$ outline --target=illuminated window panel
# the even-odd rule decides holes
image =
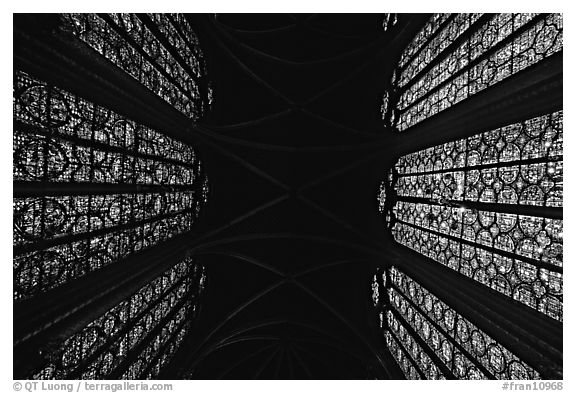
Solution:
[[[388,330],[384,334],[391,347],[391,352],[408,379],[439,379],[447,377],[446,373],[450,373],[458,379],[540,379],[540,375],[533,369],[477,327],[404,273],[393,266],[390,270],[390,282],[387,289],[390,307],[387,311]],[[409,354],[415,361],[410,365],[405,359]],[[406,350],[400,356],[399,345]],[[420,370],[411,370],[416,366]]]
[[[384,212],[385,205],[386,199],[386,189],[384,181],[380,186],[377,201],[378,199],[378,204],[379,210],[380,212]]]
[[[482,14],[456,14],[450,17],[450,22],[433,37],[420,51],[403,69],[399,77],[399,86],[403,87],[429,64],[435,60],[442,51],[446,49],[449,45],[467,30]],[[436,66],[431,72],[432,79],[438,78]]]
[[[77,278],[191,229],[208,195],[208,182],[194,151],[190,146],[136,123],[113,112],[34,78],[22,72],[16,72],[14,83],[13,180],[19,184],[29,185],[40,190],[53,189],[56,194],[13,198],[14,298],[20,299],[29,297]]]
[[[148,180],[158,184],[173,185],[187,184],[195,180],[198,171],[194,169],[199,163],[191,146],[168,137],[155,130],[138,124],[98,105],[18,71],[14,81],[14,118],[15,126],[14,141],[15,159],[13,167],[14,180],[38,180],[62,182],[96,182],[125,183],[139,176],[138,183],[144,183]]]
[[[168,194],[155,193],[139,194],[114,194],[91,196],[66,196],[23,198],[15,198],[16,208],[15,212],[19,230],[16,234],[15,245],[33,243],[35,240],[61,236],[67,233],[72,233],[76,234],[105,229],[129,223],[133,220],[145,220],[160,216],[184,211],[193,204],[193,192],[176,192]],[[51,213],[44,215],[38,215],[43,209]]]
[[[386,344],[389,351],[394,358],[396,362],[399,366],[407,379],[412,380],[420,379],[420,375],[419,370],[412,359],[408,357],[406,350],[402,347],[400,345],[393,335],[389,332],[385,333]]]
[[[402,370],[406,378],[410,380],[421,379],[440,380],[444,380],[445,378],[438,366],[435,364],[422,348],[407,331],[404,327],[394,316],[391,312],[387,312],[388,325],[389,329],[384,333],[387,345],[390,352]]]
[[[134,14],[65,14],[61,17],[70,31],[102,55],[129,74],[153,92],[184,114],[194,120],[200,119],[206,111],[208,103],[203,101],[199,89],[199,79],[205,76],[203,55],[196,36],[183,16],[176,14],[154,14],[148,16],[154,25],[153,29],[143,22],[143,18]]]
[[[550,162],[502,167],[462,170],[438,173],[431,173],[400,177],[398,181],[398,186],[402,196],[438,199],[446,199],[456,201],[470,201],[490,203],[516,204],[540,206],[562,207],[563,193],[563,161],[552,161]]]
[[[379,325],[383,332],[387,347],[390,352],[402,370],[407,379],[445,379],[444,375],[422,347],[397,320],[393,314],[385,312],[388,308],[387,302],[388,298],[387,289],[388,284],[386,270],[378,269],[377,273],[373,276],[373,280],[371,286],[374,306],[378,313],[379,319]]]
[[[563,146],[562,115],[560,111],[503,127],[464,139],[440,145],[401,157],[395,167],[398,173],[395,189],[398,201],[392,209],[396,220],[392,232],[394,239],[418,252],[555,319],[563,320],[563,219],[558,219],[513,213],[515,205],[556,208],[563,208]],[[504,210],[497,212],[490,210],[497,207]]]
[[[398,14],[396,13],[385,13],[382,27],[383,25],[383,30],[386,31],[390,30],[392,28],[397,24],[398,20]]]
[[[455,14],[444,27],[433,34],[431,29],[425,29],[417,35],[418,44],[409,46],[406,50],[411,61],[401,65],[399,84],[401,94],[397,105],[399,113],[397,128],[402,131],[493,85],[549,56],[562,50],[563,23],[561,14],[498,14],[485,16],[481,19],[481,14]],[[429,32],[425,45],[421,44],[424,30]],[[458,40],[462,41],[455,47],[450,47],[449,53],[445,53],[449,45]]]
[[[404,67],[416,54],[420,52],[430,37],[437,33],[441,26],[449,20],[452,14],[444,13],[437,13],[439,14],[434,14],[403,52],[398,65]]]
[[[373,277],[372,286],[371,284],[372,290],[372,296],[373,304],[376,306],[379,302],[379,285],[377,280],[377,276],[376,275]]]
[[[399,175],[397,188],[400,195],[407,196],[488,202],[515,203],[544,206],[561,207],[563,198],[563,112],[559,111],[548,115],[541,116],[473,136],[469,138],[447,143],[406,155],[400,158],[396,166]]]
[[[397,220],[407,227],[416,227],[430,233],[434,233],[455,241],[464,240],[468,243],[474,243],[497,252],[513,253],[519,256],[524,256],[536,262],[542,262],[552,266],[562,267],[562,232],[563,224],[562,220],[469,209],[405,202],[399,201],[394,210]]]
[[[149,13],[147,15],[155,24],[158,29],[168,40],[171,46],[177,49],[179,54],[192,70],[194,75],[198,78],[206,74],[205,66],[202,60],[203,56],[202,52],[200,48],[198,38],[191,27],[182,14]]]
[[[385,120],[386,120],[387,114],[388,114],[390,110],[389,109],[390,100],[388,91],[387,91],[384,93],[383,100],[381,107],[382,119]]]
[[[484,229],[476,233],[473,226],[468,226],[463,236],[456,235],[456,231],[440,223],[438,227],[446,229],[432,230],[427,228],[428,224],[421,226],[405,223],[406,217],[402,216],[393,229],[393,235],[396,241],[479,282],[556,319],[562,320],[563,276],[561,268],[562,243],[554,235],[553,225],[543,223],[536,227],[539,232],[535,233],[533,228],[528,229],[533,237],[525,234],[519,226],[509,234],[505,233],[494,238],[490,234],[490,229]],[[454,232],[452,235],[440,231]],[[521,238],[516,240],[513,235],[517,235]],[[540,241],[540,235],[546,239]],[[463,243],[462,238],[468,242]]]
[[[186,258],[162,275],[140,289],[133,295],[108,311],[68,339],[50,355],[50,361],[43,368],[32,373],[32,379],[123,379],[151,379],[157,377],[162,368],[171,358],[196,316],[199,308],[199,303],[204,287],[205,275],[204,268],[196,263],[192,258]]]
[[[388,178],[380,183],[377,198],[378,206],[378,210],[383,216],[386,224],[389,224],[391,222],[390,217],[390,207],[387,203],[387,191],[391,186],[394,180],[393,170],[390,170],[388,174]]]

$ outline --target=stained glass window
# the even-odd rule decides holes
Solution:
[[[151,282],[141,288],[129,298],[121,302],[68,339],[50,354],[45,365],[32,373],[31,379],[155,379],[170,359],[190,328],[199,311],[199,304],[205,283],[205,269],[192,258],[188,257]]]
[[[398,173],[395,187],[398,203],[393,207],[394,221],[392,232],[394,239],[418,252],[555,319],[562,320],[563,224],[561,209],[563,205],[563,169],[562,150],[563,142],[562,111],[512,124],[460,140],[440,145],[401,157],[396,166]],[[523,206],[534,206],[533,214],[520,214],[516,211]]]
[[[384,336],[390,351],[407,379],[540,379],[540,375],[533,369],[491,337],[422,286],[396,267],[388,268],[389,281],[384,281],[380,294],[382,304],[380,317],[386,321],[382,326]]]
[[[384,212],[386,199],[386,186],[385,182],[382,182],[379,189],[378,196],[378,202],[379,210],[380,212]]]
[[[389,30],[397,24],[398,20],[398,14],[396,13],[386,13],[385,12],[382,26],[384,31],[388,31]]]
[[[375,306],[379,303],[379,295],[380,297],[379,290],[378,277],[376,274],[373,278],[372,285],[372,299]]]
[[[390,224],[390,212],[392,200],[387,199],[387,195],[388,191],[393,184],[394,178],[393,170],[390,170],[387,179],[383,180],[380,184],[377,197],[378,207],[379,212],[382,213],[386,224]]]
[[[14,288],[14,299],[27,298],[77,278],[191,229],[207,197],[207,178],[193,148],[75,95],[18,71],[14,77],[13,175],[16,195],[13,200]]]
[[[201,81],[207,76],[203,55],[196,35],[183,14],[150,14],[146,15],[126,14],[64,14],[62,18],[68,30],[174,107],[192,119],[197,120],[203,116],[212,100],[212,91],[208,82],[204,96],[201,90]]]
[[[562,50],[563,23],[561,14],[435,14],[403,52],[399,65],[399,77],[395,88],[399,97],[395,108],[398,112],[396,128],[402,131],[497,83],[553,54]]]
[[[401,67],[405,67],[409,61],[413,57],[422,50],[428,40],[438,33],[438,31],[445,26],[451,18],[451,14],[443,13],[445,14],[439,13],[433,15],[426,23],[424,27],[420,30],[402,54],[398,65]]]

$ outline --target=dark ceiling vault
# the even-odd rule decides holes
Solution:
[[[192,365],[194,378],[335,378],[398,377],[398,369],[383,355],[382,344],[370,328],[369,281],[376,262],[385,252],[385,233],[377,213],[375,194],[387,160],[388,134],[381,129],[379,106],[385,80],[399,51],[420,23],[417,17],[397,36],[382,34],[379,15],[333,16],[305,15],[283,16],[272,28],[270,16],[218,15],[215,20],[197,19],[208,51],[216,95],[213,112],[199,132],[227,157],[205,161],[214,187],[207,213],[214,228],[235,220],[234,224],[215,235],[215,242],[199,252],[210,271],[210,278],[202,320],[197,323],[196,332],[172,364],[182,365],[182,374]]]
[[[315,14],[249,15],[187,15],[196,29],[206,54],[215,96],[212,110],[206,120],[196,125],[129,78],[121,78],[109,65],[63,39],[46,42],[41,33],[47,21],[30,30],[29,19],[15,18],[15,65],[119,110],[125,115],[195,145],[209,175],[211,191],[208,204],[193,232],[178,237],[119,266],[112,265],[54,294],[48,309],[43,298],[15,311],[15,328],[22,330],[16,341],[21,358],[15,358],[15,374],[33,367],[41,356],[34,349],[67,335],[174,263],[177,257],[191,252],[207,267],[208,282],[200,317],[161,377],[168,379],[260,378],[265,379],[396,379],[405,378],[387,350],[371,307],[370,282],[377,267],[392,263],[408,265],[414,275],[453,299],[460,312],[472,316],[474,322],[515,346],[515,350],[555,375],[554,364],[561,360],[561,342],[558,338],[558,325],[534,319],[529,311],[520,310],[508,320],[496,295],[480,305],[476,296],[486,296],[480,287],[469,284],[465,291],[456,274],[422,262],[418,256],[392,244],[378,211],[377,192],[383,176],[401,154],[500,125],[515,117],[524,118],[557,108],[561,98],[561,56],[548,58],[530,75],[523,74],[502,83],[498,91],[468,99],[449,115],[431,118],[401,136],[382,126],[380,107],[383,94],[401,52],[430,15],[426,14],[402,14],[395,29],[383,33],[381,16],[374,14],[334,15]]]

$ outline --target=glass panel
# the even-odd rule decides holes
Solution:
[[[206,74],[202,52],[195,34],[182,14],[152,14],[148,16],[158,31],[152,31],[136,14],[110,14],[103,16],[95,14],[63,14],[62,18],[68,30],[174,107],[192,119],[197,120],[202,117],[211,101],[211,91],[203,100],[198,81]]]
[[[420,379],[441,380],[446,379],[439,368],[405,328],[391,312],[387,312],[387,322],[389,329],[384,333],[388,349],[395,359],[404,373],[406,378],[410,380]]]
[[[401,94],[398,102],[399,116],[397,128],[402,131],[428,118],[563,49],[563,22],[561,14],[540,15],[532,14],[497,14],[480,19],[481,14],[454,14],[442,29],[437,29],[438,25],[437,21],[446,18],[436,15],[415,38],[402,55],[399,83]]]
[[[188,331],[199,310],[199,300],[204,289],[205,275],[204,268],[196,263],[190,257],[170,269],[161,276],[144,286],[128,299],[121,302],[68,339],[50,355],[51,361],[41,369],[32,373],[31,379],[109,379],[113,374],[119,379],[149,379],[157,377],[162,368],[170,359]]]
[[[371,284],[372,290],[372,296],[373,304],[376,306],[379,302],[379,286],[377,276],[376,274],[373,278],[372,285]]]
[[[380,185],[378,196],[377,200],[378,200],[379,211],[384,213],[384,209],[386,200],[386,183],[384,182],[383,181]]]
[[[387,291],[391,307],[386,313],[388,321],[388,330],[384,333],[393,355],[408,379],[420,378],[411,367],[407,367],[404,354],[400,355],[398,343],[394,343],[394,337],[398,340],[414,360],[427,379],[436,379],[444,377],[442,370],[436,362],[440,361],[457,379],[485,379],[489,378],[506,379],[540,379],[539,374],[533,369],[483,331],[469,321],[404,273],[393,266],[390,270],[390,282]],[[423,349],[422,344],[435,354],[436,360],[432,359]]]
[[[383,30],[386,31],[390,30],[391,28],[397,24],[398,20],[398,14],[394,13],[386,13],[384,14],[383,25]]]
[[[397,221],[392,230],[395,240],[418,252],[541,312],[562,321],[563,281],[563,220],[514,213],[514,205],[529,205],[538,207],[563,208],[563,130],[562,123],[564,113],[560,111],[489,131],[464,139],[436,146],[401,157],[395,167],[398,173],[395,190],[399,200],[392,209]],[[492,203],[505,211],[494,212]]]
[[[56,195],[17,197],[13,199],[14,295],[16,299],[25,298],[67,282],[161,242],[190,229],[207,197],[207,180],[194,151],[190,146],[136,123],[100,106],[36,79],[22,72],[16,72],[14,83],[13,180],[33,185],[40,190],[50,186],[58,191]],[[120,192],[109,191],[111,186],[129,188]],[[83,183],[93,192],[76,191]],[[103,186],[101,193],[93,191]]]
[[[399,65],[400,66],[404,67],[407,63],[410,60],[419,52],[426,43],[430,36],[431,36],[437,32],[440,26],[448,20],[451,14],[445,13],[441,13],[437,14],[434,14],[426,24],[402,53]]]

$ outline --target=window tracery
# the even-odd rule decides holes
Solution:
[[[199,311],[199,304],[204,287],[205,269],[192,258],[188,257],[140,289],[128,299],[121,302],[62,343],[56,350],[50,353],[46,364],[43,368],[32,373],[32,379],[106,379],[155,379],[170,359],[190,328]]]
[[[127,14],[63,14],[62,19],[67,29],[83,41],[185,115],[194,120],[198,120],[203,117],[212,101],[212,91],[207,81],[207,92],[202,92],[201,85],[206,76],[206,70],[203,54],[196,35],[183,14],[149,14],[145,15]]]
[[[391,278],[380,288],[382,309],[380,316],[387,322],[383,326],[383,334],[392,355],[408,379],[445,379],[454,377],[460,379],[540,379],[540,374],[467,319],[396,267],[392,267],[387,270]]]
[[[391,202],[380,207],[395,241],[427,257],[431,263],[439,263],[512,299],[556,320],[563,320],[563,111],[557,111],[480,133],[470,137],[441,144],[399,157],[390,177],[383,182],[378,195],[380,201],[383,186],[388,185],[386,199]],[[435,14],[404,51],[383,101],[382,116],[385,127],[403,131],[562,50],[562,14]],[[373,286],[373,298],[387,346],[407,379],[540,379],[538,373],[497,342],[397,268],[392,267],[382,277],[389,276],[388,283]]]
[[[372,297],[373,303],[375,306],[378,305],[379,301],[379,295],[380,297],[379,290],[378,278],[376,274],[373,278],[372,285],[371,284],[372,290]]]
[[[384,16],[383,24],[382,24],[384,32],[385,31],[387,31],[394,27],[398,22],[398,14],[396,13],[385,13]]]
[[[378,195],[378,203],[380,213],[384,212],[385,208],[386,198],[386,184],[387,183],[383,182],[380,185]]]
[[[563,208],[563,166],[562,155],[563,141],[562,120],[564,114],[560,111],[489,131],[464,139],[447,143],[401,157],[396,165],[397,175],[395,190],[398,200],[392,210],[394,215],[392,231],[394,239],[418,252],[555,319],[562,320],[563,219],[550,217],[515,213],[516,206]]]
[[[121,115],[113,109],[96,104],[88,97],[81,97],[20,70],[14,72],[13,197],[14,293],[15,304],[24,307],[45,295],[52,296],[50,290],[77,279],[190,231],[209,197],[208,178],[196,152],[190,145]],[[186,337],[198,313],[206,279],[205,269],[191,257],[186,257],[124,300],[120,301],[89,324],[37,351],[44,363],[25,377],[37,379],[157,379]],[[207,113],[213,96],[198,38],[183,14],[60,14],[59,32],[51,29],[49,33],[64,34],[77,46],[82,41],[116,66],[118,75],[126,73],[192,120],[198,121]]]
[[[207,178],[192,147],[132,121],[84,99],[18,71],[14,80],[13,178],[16,184],[36,188],[36,194],[13,198],[14,288],[14,299],[27,298],[72,280],[152,246],[190,229],[207,197]]]
[[[397,130],[403,131],[471,96],[562,50],[563,23],[561,14],[435,14],[404,51],[399,64],[400,72],[396,88],[399,93],[397,105],[398,115]]]

